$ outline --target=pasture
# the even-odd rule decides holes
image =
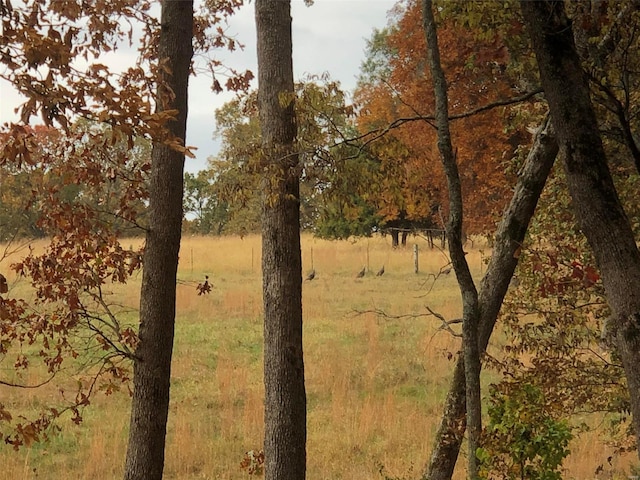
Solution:
[[[408,248],[391,249],[389,236],[354,241],[326,241],[303,236],[303,274],[315,268],[316,278],[303,284],[306,380],[308,401],[308,479],[313,480],[373,480],[387,477],[402,479],[418,478],[427,459],[439,420],[459,340],[440,328],[439,320],[426,314],[426,306],[450,319],[460,317],[461,308],[454,273],[433,278],[447,265],[446,256],[437,249],[429,250],[425,240],[409,238]],[[165,478],[233,480],[252,478],[238,467],[246,450],[261,448],[263,432],[262,342],[260,240],[256,235],[241,239],[237,237],[184,238],[180,256],[177,317]],[[106,396],[97,392],[79,427],[62,420],[62,429],[47,442],[14,452],[8,444],[1,447],[2,479],[116,479],[122,476],[129,417],[127,391]],[[592,479],[597,466],[612,453],[600,436],[593,432],[571,444],[572,455],[565,464],[567,479]],[[22,390],[0,387],[3,403],[34,409],[59,393],[51,384],[40,389]],[[136,307],[138,301],[139,283],[112,290],[122,303]],[[476,279],[480,280],[487,250],[469,248],[468,260]],[[207,274],[214,286],[211,294],[198,296],[195,286]],[[629,466],[616,458],[599,478],[615,478],[611,472]],[[412,243],[420,245],[420,273],[414,274]],[[362,279],[355,276],[363,266],[370,268]],[[1,265],[3,272],[11,259],[5,259]],[[385,275],[374,275],[384,265]],[[462,471],[454,478],[463,479]],[[498,333],[494,345],[501,341]]]

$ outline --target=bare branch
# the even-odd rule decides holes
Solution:
[[[5,381],[0,379],[0,385],[11,387],[26,389],[35,389],[43,386],[49,383],[56,376],[54,372],[50,377],[43,381],[39,383],[31,385],[21,384]]]
[[[458,338],[462,338],[462,334],[454,332],[450,325],[459,324],[463,323],[461,318],[460,318],[447,321],[444,316],[432,310],[429,306],[425,306],[430,315],[434,316],[441,321],[441,325],[438,330],[438,331],[442,330],[446,330],[453,336]]]
[[[372,130],[359,136],[331,145],[334,147],[343,144],[352,144],[357,141],[365,139],[360,149],[364,147],[387,134],[390,131],[407,123],[418,121],[424,121],[434,128],[436,127],[431,121],[435,121],[435,115],[418,115],[411,117],[401,117],[388,124],[387,126]],[[455,114],[450,114],[448,117],[449,121],[463,119],[501,107],[517,104],[529,100],[544,91],[539,87],[533,90],[512,98],[500,100],[463,112]]]

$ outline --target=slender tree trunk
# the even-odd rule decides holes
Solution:
[[[511,200],[496,231],[493,253],[486,273],[482,281],[479,294],[480,319],[478,326],[478,346],[480,353],[485,351],[497,319],[498,314],[518,261],[517,251],[521,248],[528,226],[533,215],[539,198],[558,152],[558,146],[548,118],[537,132],[531,149],[523,167],[518,176],[518,180]],[[445,409],[430,461],[423,476],[423,480],[448,480],[452,478],[466,426],[465,417],[466,410],[464,357],[458,356],[453,376],[445,404]]]
[[[586,78],[575,47],[571,23],[565,14],[564,1],[525,1],[521,3],[522,13],[529,31],[539,67],[541,80],[563,155],[567,181],[578,221],[592,249],[602,276],[608,302],[612,312],[607,327],[609,338],[621,360],[624,368],[630,395],[630,403],[636,439],[640,445],[640,255],[627,217],[619,199],[608,167]]]
[[[397,248],[399,245],[399,232],[397,229],[393,229],[391,230],[392,244],[392,248]]]
[[[401,243],[402,247],[406,247],[407,243],[408,232],[404,231],[402,233],[401,239]]]
[[[303,480],[306,475],[306,405],[302,337],[302,273],[300,239],[299,161],[295,146],[296,130],[294,108],[290,0],[256,0],[255,12],[257,33],[259,94],[259,112],[262,134],[263,174],[262,225],[262,250],[264,321],[265,441],[265,479],[270,480]]]
[[[479,444],[482,427],[481,411],[480,362],[477,336],[479,315],[477,290],[464,254],[462,240],[463,208],[462,193],[457,164],[452,145],[449,127],[447,87],[443,70],[441,66],[436,27],[433,12],[432,0],[423,0],[423,16],[428,56],[434,87],[436,124],[438,131],[438,146],[447,180],[450,212],[449,219],[446,230],[449,243],[449,250],[461,293],[463,304],[463,344],[466,409],[467,422],[469,427],[468,438],[469,451],[468,456],[468,479],[475,480],[478,476],[478,464],[476,453]]]
[[[171,364],[175,317],[176,276],[181,235],[184,154],[160,143],[153,143],[149,193],[149,224],[146,237],[141,293],[139,341],[134,360],[134,384],[129,437],[124,478],[128,480],[161,480],[163,471],[166,428],[168,414]],[[193,0],[163,0],[158,55],[161,62],[165,61],[170,73],[164,72],[158,91],[157,100],[158,110],[177,109],[177,118],[168,125],[169,133],[184,141],[186,131],[188,79],[192,54]]]

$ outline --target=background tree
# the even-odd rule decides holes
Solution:
[[[137,237],[143,234],[142,226],[145,222],[146,212],[145,201],[147,197],[148,173],[151,157],[151,142],[148,138],[138,137],[131,139],[124,139],[118,131],[104,124],[95,124],[80,120],[71,127],[80,135],[102,138],[108,147],[91,152],[83,163],[78,165],[78,169],[101,171],[105,177],[100,181],[95,181],[91,188],[81,184],[76,184],[75,202],[80,203],[95,212],[98,220],[109,224],[117,237]]]
[[[230,101],[216,111],[216,130],[213,135],[221,140],[221,148],[218,156],[209,159],[208,169],[212,182],[212,194],[227,205],[228,221],[225,227],[225,233],[245,234],[259,232],[261,227],[260,173],[257,165],[260,146],[260,126],[258,118],[257,93],[254,91]]]
[[[201,170],[197,174],[185,173],[184,182],[184,201],[185,227],[188,232],[204,235],[210,234],[221,235],[229,221],[229,204],[223,200],[216,190],[216,185],[209,170]],[[190,214],[193,218],[189,219]]]
[[[382,223],[382,219],[373,203],[380,182],[383,177],[379,162],[365,151],[358,151],[359,148],[348,145],[340,144],[332,148],[330,164],[324,168],[317,181],[319,182],[314,199],[315,216],[313,228],[314,234],[322,238],[345,239],[352,237],[367,237],[378,231]],[[345,133],[347,137],[352,130],[347,129]]]
[[[4,242],[10,242],[15,239],[42,237],[44,233],[37,225],[39,216],[37,208],[33,208],[34,204],[32,185],[41,182],[44,172],[37,161],[32,161],[27,164],[17,165],[5,161],[0,166],[0,240]],[[46,137],[50,131],[45,127],[40,127],[35,129],[41,145],[46,145]],[[4,148],[6,143],[10,142],[7,132],[0,137],[0,148]],[[36,152],[34,157],[40,156]]]
[[[294,108],[294,93],[290,2],[279,0],[257,0],[255,6],[258,59],[258,106],[261,130],[262,204],[262,251],[264,327],[265,433],[265,477],[269,480],[291,480],[304,479],[306,475],[306,400],[302,337],[302,281],[300,239],[300,169],[296,139],[296,120]]]
[[[360,81],[356,97],[359,112],[358,125],[361,133],[385,131],[385,141],[370,141],[370,149],[393,175],[394,181],[380,191],[380,203],[385,220],[391,221],[394,214],[412,220],[429,219],[436,225],[441,225],[437,207],[443,207],[446,216],[446,181],[437,157],[435,131],[433,127],[434,95],[427,87],[430,76],[427,67],[426,48],[421,26],[421,2],[411,1],[396,13],[395,23],[386,31],[385,48],[380,47],[384,32],[378,32],[370,44],[373,49],[369,52],[374,65],[381,64],[378,81]],[[495,31],[480,37],[474,30],[458,28],[455,16],[440,15],[440,39],[443,67],[447,73],[451,97],[452,137],[458,149],[462,187],[469,211],[464,229],[467,233],[482,233],[491,229],[495,223],[496,214],[503,208],[508,194],[508,186],[513,180],[509,173],[509,162],[518,145],[527,137],[523,128],[515,127],[516,109],[491,108],[480,115],[463,115],[489,104],[521,95],[507,67],[511,60],[500,31]],[[383,62],[379,57],[390,56]],[[452,8],[445,4],[442,9]]]
[[[296,84],[297,141],[301,172],[301,228],[313,231],[322,237],[345,238],[352,235],[371,235],[378,221],[373,208],[368,202],[381,175],[378,171],[378,162],[360,150],[361,145],[353,138],[357,136],[352,124],[353,109],[346,101],[346,96],[338,84],[325,77],[319,78],[312,77]],[[229,216],[226,232],[243,234],[254,230],[260,219],[258,154],[261,135],[257,112],[255,92],[231,101],[216,112],[217,126],[216,135],[223,141],[220,154],[209,161],[209,175],[212,180],[211,200],[223,201],[227,205]]]

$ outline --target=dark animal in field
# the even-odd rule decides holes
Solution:
[[[310,271],[305,280],[309,281],[313,281],[311,280],[315,279],[316,273],[314,269]]]
[[[209,279],[208,275],[205,275],[205,280],[203,283],[199,283],[197,286],[198,295],[205,295],[211,292],[211,284],[209,283]]]
[[[385,271],[384,264],[381,269],[376,273],[376,276],[380,276],[384,275]]]
[[[363,267],[363,269],[357,273],[356,278],[361,278],[365,276],[366,272],[366,267]]]

